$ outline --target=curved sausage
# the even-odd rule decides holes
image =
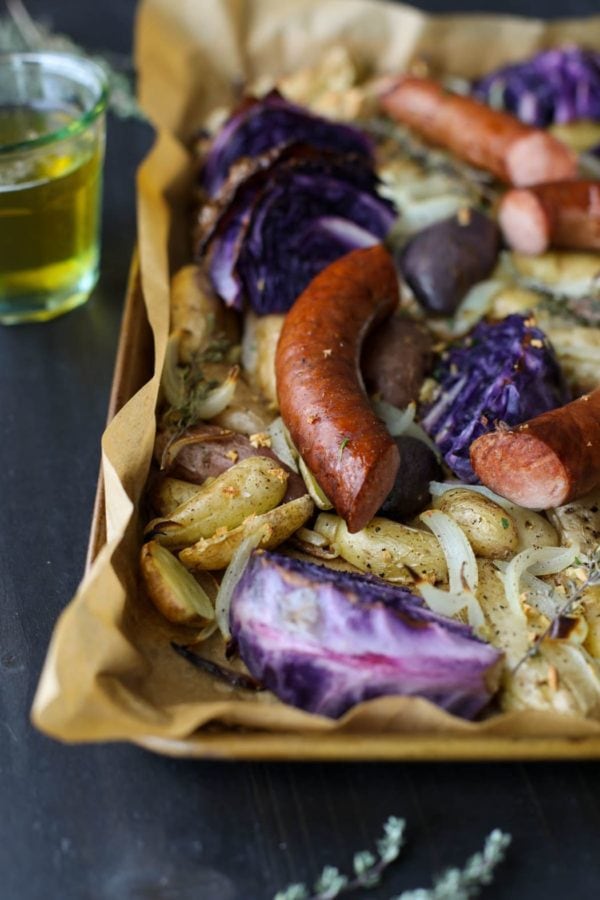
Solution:
[[[600,250],[600,182],[580,180],[541,184],[533,187],[508,191],[501,201],[498,218],[506,242],[516,251],[527,254],[541,254],[551,247],[581,250]]]
[[[393,487],[400,461],[398,448],[382,422],[373,413],[362,385],[359,369],[362,342],[371,328],[391,315],[399,303],[397,276],[391,256],[380,244],[371,248],[355,250],[333,263],[317,276],[295,302],[285,320],[276,353],[276,376],[281,414],[300,453],[325,493],[352,532],[358,531],[371,520]]]
[[[380,97],[381,107],[393,118],[411,127],[429,141],[443,146],[468,163],[490,171],[499,179],[513,185],[524,186],[542,182],[576,177],[576,158],[574,153],[555,137],[542,130],[524,124],[510,114],[495,110],[471,98],[448,93],[436,82],[425,78],[405,77]]]
[[[513,502],[531,509],[545,509],[562,505],[586,494],[600,484],[600,388],[564,406],[541,415],[511,430],[500,430],[483,435],[472,444],[470,452],[472,465],[481,482]]]

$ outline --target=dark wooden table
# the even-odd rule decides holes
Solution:
[[[409,826],[404,862],[396,866],[372,898],[387,898],[407,888],[428,885],[436,871],[463,861],[495,826],[511,832],[514,840],[508,861],[484,896],[514,900],[589,900],[600,896],[600,775],[597,763],[461,765],[401,764],[220,764],[168,760],[127,745],[68,747],[48,740],[30,727],[28,713],[54,621],[73,593],[82,574],[99,460],[99,439],[104,425],[130,254],[135,239],[134,170],[152,141],[146,125],[110,120],[104,214],[104,249],[101,281],[88,305],[50,324],[0,330],[0,472],[4,473],[0,507],[0,900],[265,900],[291,881],[314,877],[326,862],[348,868],[353,851],[370,845],[388,814],[405,816]],[[51,17],[55,26],[89,47],[129,51],[134,9],[133,0],[28,0],[32,14]],[[583,16],[597,8],[594,0],[494,3],[461,0],[460,9]],[[438,0],[422,6],[445,11],[456,5]]]

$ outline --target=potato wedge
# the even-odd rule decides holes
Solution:
[[[513,555],[517,552],[519,545],[519,534],[512,516],[499,505],[481,494],[458,488],[447,492],[436,499],[435,507],[450,516],[463,530],[477,556],[494,559],[503,559]]]
[[[287,490],[288,474],[276,460],[262,456],[253,456],[242,460],[216,478],[207,486],[203,485],[192,498],[174,510],[167,519],[153,519],[146,528],[166,548],[178,549],[194,543],[202,538],[209,538],[220,529],[230,530],[236,528],[251,514],[259,515],[267,512],[278,505]]]
[[[257,547],[263,549],[273,549],[292,536],[310,517],[314,509],[314,505],[309,495],[305,495],[275,508],[261,515],[251,515],[238,527],[207,539],[202,539],[179,553],[179,559],[187,568],[213,571],[225,568],[229,563],[234,552],[244,539],[254,532],[262,529],[264,534]]]
[[[326,537],[331,547],[344,559],[362,571],[379,576],[389,581],[404,584],[414,582],[416,577],[431,582],[444,581],[448,576],[445,558],[439,542],[430,532],[406,526],[377,516],[361,531],[351,534],[342,518],[328,513],[322,513],[317,519],[314,530]]]
[[[278,403],[275,372],[275,354],[277,345],[285,316],[281,314],[271,314],[259,316],[250,313],[246,315],[245,329],[242,346],[242,363],[252,382],[267,399],[275,412],[278,408]]]
[[[208,593],[170,551],[161,546],[159,542],[154,540],[142,545],[140,561],[141,571],[149,597],[158,610],[171,622],[193,626],[201,626],[214,619],[214,606]]]
[[[186,503],[203,488],[199,485],[183,480],[167,476],[156,481],[149,495],[152,508],[162,517],[166,518],[181,505]]]
[[[219,333],[224,334],[233,344],[239,340],[239,332],[235,313],[224,305],[207,286],[199,265],[187,265],[178,270],[171,280],[170,291],[171,331],[181,330],[182,334],[179,346],[179,360],[184,363],[189,363],[195,354],[206,346],[212,334]]]

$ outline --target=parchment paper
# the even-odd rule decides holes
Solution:
[[[154,375],[115,417],[102,438],[102,454],[107,516],[107,542],[56,625],[32,710],[33,722],[47,734],[70,741],[155,738],[187,739],[191,754],[201,741],[204,728],[221,730],[233,727],[280,732],[324,733],[337,730],[359,734],[464,735],[584,737],[600,734],[600,722],[533,712],[497,716],[482,723],[470,724],[447,714],[422,699],[386,697],[360,705],[336,722],[282,705],[270,695],[237,693],[194,669],[171,650],[169,640],[189,641],[189,633],[168,624],[144,598],[136,583],[140,530],[136,511],[149,469],[154,433],[154,415],[169,323],[168,288],[170,273],[190,257],[186,215],[194,171],[185,144],[209,110],[232,101],[243,82],[262,74],[280,75],[317,60],[323,49],[340,42],[379,72],[399,72],[415,55],[426,56],[432,65],[452,74],[474,77],[503,62],[520,59],[541,47],[571,40],[600,48],[600,18],[545,24],[540,21],[496,16],[430,17],[407,7],[369,0],[146,0],[140,7],[137,25],[137,48],[141,101],[157,130],[156,144],[138,172],[138,215],[142,286],[155,344]],[[221,646],[216,638],[210,651],[218,655]]]

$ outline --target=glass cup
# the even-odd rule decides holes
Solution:
[[[86,59],[64,54],[39,52],[0,55],[0,323],[7,324],[50,319],[80,305],[86,301],[98,278],[102,170],[105,138],[105,113],[108,93],[106,77],[100,67]]]

